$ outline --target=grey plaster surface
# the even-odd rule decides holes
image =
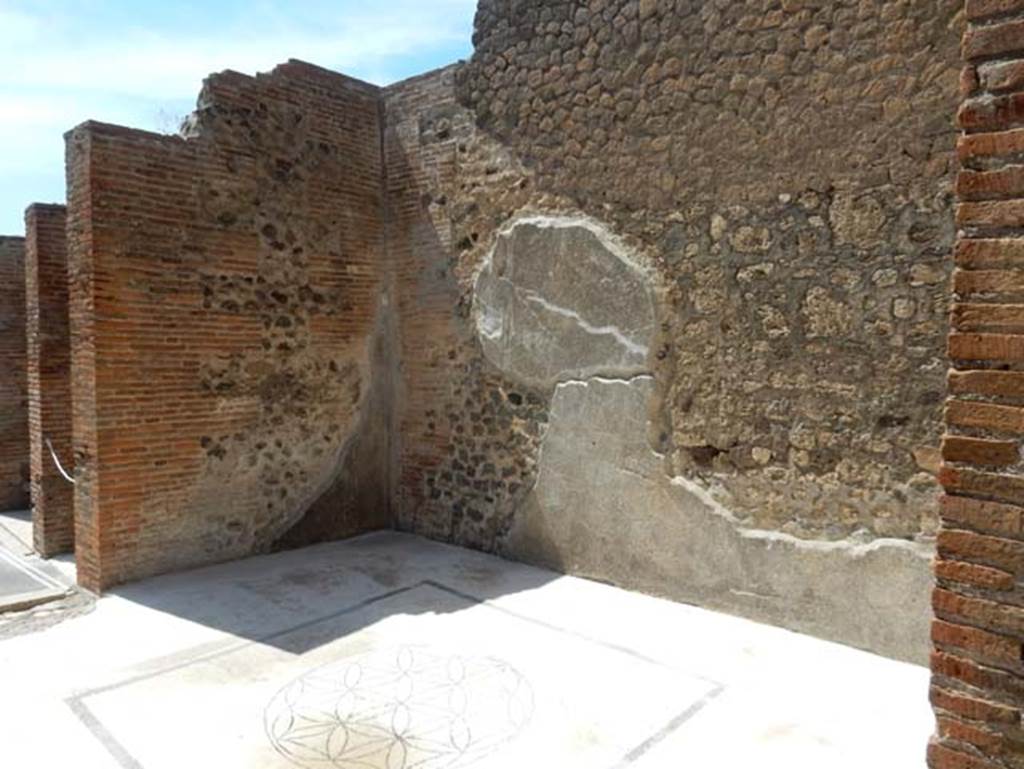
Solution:
[[[595,577],[675,599],[726,610],[921,664],[927,662],[932,580],[930,565],[932,548],[900,540],[821,542],[802,540],[778,533],[743,529],[699,487],[665,475],[662,458],[646,444],[647,406],[653,393],[653,378],[640,375],[627,381],[599,379],[565,383],[555,390],[536,489],[518,519],[509,542],[510,549],[540,563],[578,575]]]
[[[783,630],[399,534],[384,533],[140,582],[101,598],[93,612],[40,632],[0,642],[0,722],[5,728],[0,757],[4,765],[153,769],[180,766],[372,769],[453,767],[595,769],[761,766],[844,769],[878,766],[923,767],[923,747],[934,723],[927,700],[928,670]]]

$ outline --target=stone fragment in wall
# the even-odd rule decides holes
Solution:
[[[829,210],[829,219],[838,243],[852,245],[861,248],[872,248],[885,243],[886,213],[881,203],[870,194],[857,194],[849,192],[837,192]]]
[[[808,336],[819,337],[838,336],[848,331],[852,313],[848,306],[834,299],[824,287],[816,286],[809,290],[801,310],[807,325]]]

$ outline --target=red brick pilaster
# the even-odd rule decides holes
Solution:
[[[70,348],[68,320],[68,287],[65,231],[66,211],[64,206],[35,204],[26,211],[26,289],[30,449],[31,453],[31,489],[34,529],[34,544],[37,551],[46,557],[72,551],[74,546],[73,486],[59,474],[46,443],[47,439],[69,473],[73,464],[71,445]]]
[[[0,236],[0,511],[28,509],[28,446],[25,336],[24,238]]]
[[[931,699],[939,725],[928,754],[932,769],[1018,769],[1024,766],[1024,658],[1024,462],[1021,455],[1024,432],[1024,0],[966,0],[968,27],[962,46],[966,64],[961,81],[964,101],[959,114],[960,127],[957,223],[959,227],[949,353],[952,362],[942,478],[945,490],[936,564]]]

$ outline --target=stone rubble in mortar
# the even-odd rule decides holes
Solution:
[[[482,0],[477,13],[474,57],[458,75],[460,101],[475,113],[483,130],[508,146],[530,171],[532,201],[554,195],[646,246],[669,288],[662,307],[663,336],[653,366],[662,403],[657,448],[672,457],[670,472],[704,484],[747,526],[784,531],[800,537],[838,539],[852,535],[911,538],[933,533],[947,306],[948,255],[952,240],[950,178],[954,133],[950,124],[959,73],[957,23],[961,0],[911,4],[751,0],[732,2],[601,0],[579,3],[526,0],[511,11],[506,0]]]
[[[353,309],[340,291],[317,289],[310,284],[310,253],[326,253],[338,259],[334,222],[294,215],[304,191],[302,180],[324,172],[324,167],[334,165],[341,174],[344,167],[334,148],[305,137],[301,111],[273,106],[256,115],[213,107],[212,114],[198,113],[190,130],[228,131],[247,125],[251,143],[276,150],[257,155],[266,184],[262,189],[242,188],[204,181],[202,216],[222,226],[245,226],[259,233],[259,263],[257,276],[199,272],[204,310],[247,317],[257,313],[262,327],[261,350],[206,360],[200,372],[202,388],[230,400],[254,400],[259,403],[259,419],[235,434],[203,436],[202,444],[208,458],[208,472],[202,484],[214,495],[220,480],[248,476],[260,491],[264,509],[256,521],[243,515],[226,516],[223,541],[211,543],[211,550],[245,543],[257,549],[268,549],[293,523],[308,501],[297,496],[318,479],[311,477],[310,461],[318,467],[333,463],[331,456],[345,441],[363,394],[363,361],[341,354],[327,357],[313,346],[312,323],[321,316],[339,316]]]
[[[422,473],[415,485],[406,490],[410,497],[399,526],[424,535],[493,552],[499,551],[515,516],[536,481],[540,444],[547,426],[547,395],[539,389],[503,376],[485,357],[472,326],[473,285],[484,256],[495,235],[532,196],[530,177],[508,150],[475,129],[470,112],[454,105],[420,121],[419,140],[423,145],[450,141],[458,173],[449,176],[431,174],[426,209],[439,231],[450,230],[454,249],[446,271],[458,299],[451,310],[459,340],[445,353],[448,364],[446,396],[430,404],[420,418],[423,432],[417,440],[438,445],[436,465]]]
[[[669,384],[663,399],[668,425],[662,448],[673,455],[673,473],[713,482],[721,500],[744,524],[811,537],[840,538],[859,531],[879,536],[909,537],[933,531],[936,416],[941,412],[943,349],[933,342],[943,333],[948,306],[945,254],[938,246],[951,236],[949,225],[932,223],[928,213],[895,199],[880,203],[870,194],[851,200],[842,194],[808,192],[756,211],[743,207],[693,217],[693,224],[678,224],[667,238],[666,250],[673,255],[669,328],[663,373]],[[899,210],[897,227],[883,211]]]
[[[445,419],[451,435],[450,445],[446,447],[446,458],[437,470],[425,476],[426,495],[432,505],[440,505],[449,511],[448,530],[433,532],[445,539],[490,552],[495,551],[506,536],[515,514],[536,482],[540,449],[548,419],[546,398],[540,391],[520,383],[515,383],[498,373],[485,361],[478,359],[469,363],[461,382],[452,384],[451,397],[442,413],[435,410],[428,411],[428,430],[434,430],[439,419]]]

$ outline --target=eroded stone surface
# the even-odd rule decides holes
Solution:
[[[564,378],[635,373],[644,369],[655,322],[653,295],[643,272],[628,260],[606,232],[586,220],[538,217],[518,220],[499,234],[494,249],[477,278],[475,299],[476,325],[485,356],[501,370],[533,386],[549,386]]]

